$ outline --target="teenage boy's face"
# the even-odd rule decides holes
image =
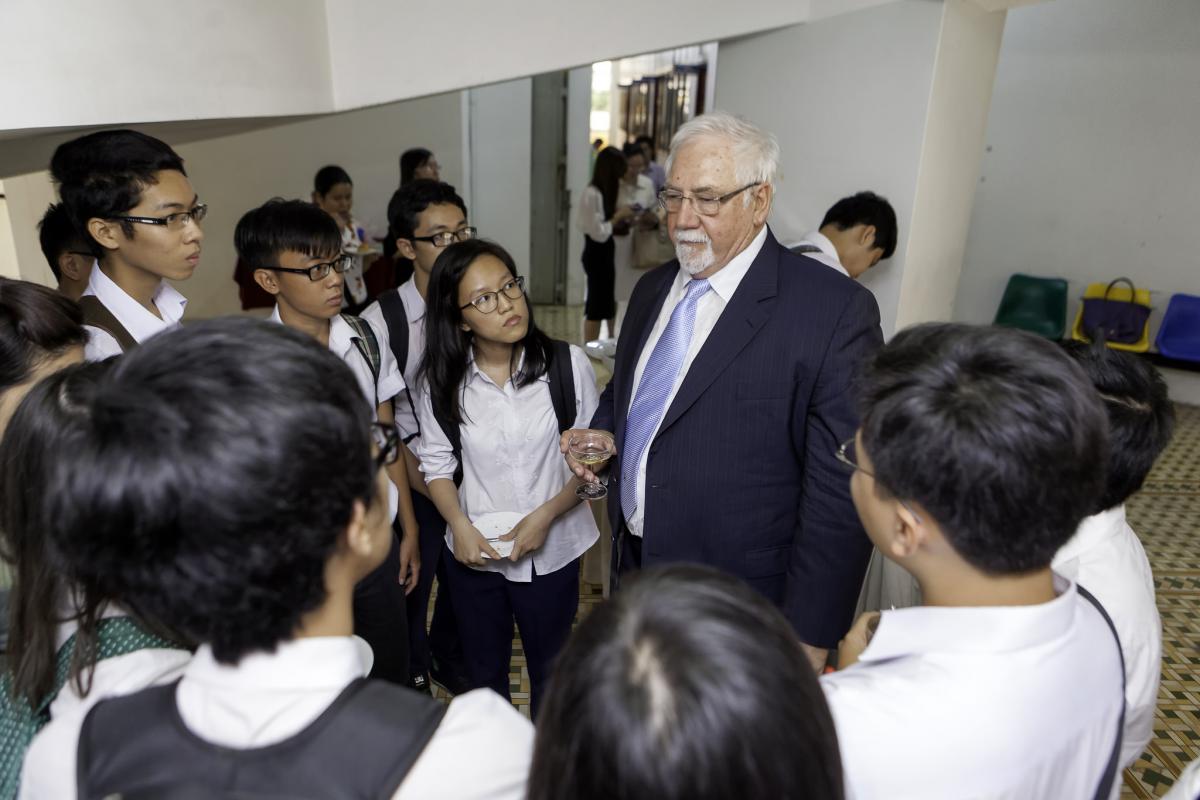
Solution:
[[[313,194],[317,205],[337,220],[341,224],[348,224],[353,203],[353,186],[349,183],[340,183],[334,185],[326,195]]]
[[[264,287],[292,309],[304,315],[319,319],[330,319],[340,312],[343,295],[344,276],[331,269],[322,280],[312,281],[308,275],[270,270],[266,271],[268,278],[274,278],[275,292],[271,288],[271,281],[267,280]],[[316,265],[333,261],[341,254],[336,253],[315,257],[294,251],[283,251],[276,259],[277,266],[287,269],[307,270]]]
[[[483,255],[473,262],[460,281],[458,289],[458,304],[463,307],[487,292],[497,292],[497,305],[491,312],[486,314],[471,305],[462,310],[463,329],[472,332],[479,339],[500,344],[515,344],[525,337],[529,328],[529,315],[526,300],[523,294],[515,299],[507,297],[500,289],[516,279],[503,262],[491,255]]]
[[[418,223],[414,231],[415,237],[425,237],[444,232],[457,232],[468,226],[466,216],[457,205],[450,203],[430,205],[418,215]],[[414,262],[415,268],[427,275],[431,272],[434,263],[444,249],[428,241],[411,241],[407,239],[397,239],[397,246],[401,253]]]
[[[120,224],[107,220],[104,228],[108,235],[100,242],[109,250],[116,250],[115,255],[131,266],[172,281],[180,281],[190,278],[199,262],[203,235],[199,223],[190,220],[179,226],[133,223],[133,237],[127,237]],[[176,170],[163,170],[155,174],[156,182],[143,187],[138,204],[122,215],[162,218],[175,213],[191,210],[198,204],[198,198],[188,178]]]

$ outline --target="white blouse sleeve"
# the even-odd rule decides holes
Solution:
[[[415,405],[422,434],[419,440],[416,455],[420,462],[425,481],[428,484],[437,479],[453,479],[458,467],[458,462],[453,453],[452,445],[434,415],[432,409],[431,397],[427,382],[421,381],[416,390]]]
[[[570,345],[572,361],[573,381],[575,389],[577,416],[574,424],[576,428],[590,428],[590,421],[598,406],[598,392],[595,373],[590,360],[583,349],[575,345]]]
[[[593,241],[600,243],[607,241],[612,235],[612,223],[605,219],[602,193],[594,186],[588,185],[581,194],[577,219],[578,228]]]

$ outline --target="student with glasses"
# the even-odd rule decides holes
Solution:
[[[413,264],[412,276],[397,288],[390,289],[364,311],[363,318],[387,333],[388,347],[402,371],[407,387],[417,386],[417,372],[425,350],[426,298],[433,266],[438,257],[450,244],[475,238],[477,230],[469,224],[466,204],[452,186],[433,180],[416,179],[396,190],[388,205],[389,224],[398,253]],[[446,524],[430,498],[418,464],[414,458],[408,465],[412,502],[420,531],[421,577],[415,590],[408,595],[411,686],[420,691],[431,692],[431,679],[452,695],[467,689],[461,644],[447,591],[437,594],[433,616],[426,633],[428,608],[435,574],[443,587],[447,583],[442,556]],[[421,431],[410,390],[406,388],[396,399],[396,421],[407,447],[406,456],[419,451]]]
[[[182,160],[167,144],[133,130],[109,130],[86,135],[61,145],[52,156],[50,171],[73,224],[98,261],[80,301],[89,333],[87,359],[97,360],[116,355],[159,332],[180,324],[187,300],[167,282],[188,280],[199,263],[203,233],[200,226],[206,212],[185,172]]]
[[[379,347],[384,333],[365,320],[341,313],[344,278],[352,258],[341,251],[341,237],[336,222],[326,212],[302,201],[274,199],[242,216],[235,231],[235,243],[239,257],[254,268],[255,281],[278,301],[269,320],[306,333],[347,363],[378,422],[394,424],[393,400],[405,390],[404,379],[389,349]],[[409,492],[406,459],[397,459],[387,470],[392,482],[388,495],[399,527],[388,559],[355,590],[356,631],[375,649],[373,676],[404,684],[409,677],[405,595],[416,587],[420,570],[418,532]]]
[[[568,636],[578,603],[579,558],[599,536],[592,514],[574,493],[579,484],[563,463],[557,444],[565,413],[568,428],[589,419],[596,404],[595,377],[582,349],[553,342],[535,326],[520,276],[510,255],[499,245],[480,239],[450,245],[438,258],[430,278],[426,324],[426,350],[420,371],[422,383],[417,410],[422,431],[421,464],[431,497],[447,524],[444,534],[447,583],[459,627],[471,686],[489,687],[509,698],[509,670],[514,619],[521,635],[531,683],[531,713],[536,716],[552,662]],[[561,359],[569,359],[573,402],[556,409],[555,386],[563,390]]]
[[[55,279],[59,293],[75,301],[79,300],[87,288],[95,258],[82,234],[75,227],[63,203],[50,204],[39,225],[40,246]]]

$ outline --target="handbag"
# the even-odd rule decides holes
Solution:
[[[676,255],[674,246],[670,239],[664,222],[654,229],[648,230],[637,230],[633,231],[632,256],[632,267],[637,270],[646,270],[654,268],[674,259]]]
[[[1101,298],[1083,298],[1081,331],[1090,338],[1096,338],[1097,331],[1101,331],[1106,341],[1124,344],[1133,344],[1139,341],[1143,336],[1151,310],[1150,306],[1136,302],[1136,288],[1129,278],[1121,277],[1110,282]],[[1121,283],[1128,284],[1130,300],[1110,299],[1114,287]]]

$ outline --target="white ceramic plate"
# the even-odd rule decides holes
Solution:
[[[506,558],[511,554],[514,545],[514,541],[499,541],[497,538],[508,533],[523,519],[524,515],[516,512],[493,512],[474,519],[472,523],[483,536],[488,539],[489,543],[500,556]],[[485,552],[482,557],[490,558]]]

